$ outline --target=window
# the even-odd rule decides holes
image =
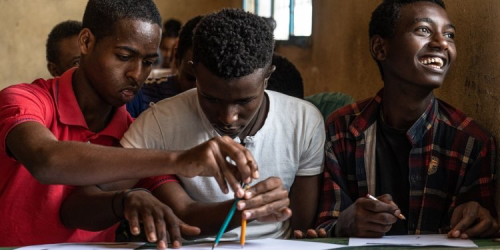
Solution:
[[[284,43],[289,43],[304,46],[306,46],[311,35],[312,31],[312,0],[243,0],[243,9],[257,15],[268,18],[272,18],[276,21],[276,26],[274,30],[274,36],[277,41],[287,41]]]

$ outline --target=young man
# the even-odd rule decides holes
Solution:
[[[267,82],[275,67],[271,64],[274,42],[272,33],[264,20],[257,16],[240,10],[226,9],[219,12],[205,16],[196,28],[193,40],[193,60],[192,65],[197,81],[197,88],[159,102],[143,113],[134,123],[121,141],[123,146],[129,148],[145,148],[167,150],[178,150],[191,147],[218,135],[228,135],[251,151],[259,165],[260,178],[255,181],[237,206],[238,211],[231,222],[225,237],[238,237],[241,217],[248,219],[247,238],[288,238],[291,228],[306,229],[313,226],[317,205],[320,175],[322,169],[324,134],[322,117],[318,110],[310,103],[272,91],[265,91]],[[186,178],[179,176],[180,182],[171,182],[161,185],[153,193],[170,207],[184,221],[201,229],[200,238],[216,235],[234,201],[234,194],[223,194],[216,189],[217,184],[205,177]],[[295,214],[288,221],[292,210]]]
[[[174,53],[174,63],[177,69],[177,74],[159,78],[147,79],[144,86],[139,91],[136,97],[130,102],[126,104],[127,110],[132,117],[136,118],[153,103],[155,103],[166,98],[172,97],[189,89],[196,87],[196,79],[188,62],[192,60],[192,45],[193,31],[202,18],[202,16],[197,16],[197,17],[190,19],[181,30],[177,47]]]
[[[162,57],[162,68],[171,68],[171,64],[173,59],[174,53],[174,49],[178,41],[179,33],[182,25],[180,21],[173,19],[168,19],[164,24],[164,30],[160,44],[160,49]]]
[[[0,246],[13,246],[33,244],[64,242],[110,241],[114,239],[113,228],[102,232],[92,232],[64,227],[59,211],[64,200],[73,190],[75,185],[88,185],[167,174],[177,174],[188,177],[200,175],[215,176],[222,190],[227,192],[225,178],[241,197],[244,193],[236,179],[247,180],[257,175],[255,161],[248,151],[227,137],[215,138],[188,151],[134,150],[108,146],[119,146],[119,140],[132,122],[124,107],[125,102],[132,100],[151,70],[151,66],[158,56],[157,51],[161,35],[161,18],[152,0],[89,0],[83,19],[83,27],[78,40],[82,57],[80,67],[69,70],[60,77],[48,80],[39,79],[30,84],[20,84],[9,87],[0,92],[0,183],[0,217],[3,225],[0,230]],[[94,201],[100,216],[125,217],[135,222],[140,216],[148,228],[156,227],[160,233],[172,225],[180,226],[181,230],[197,233],[197,229],[185,225],[174,216],[166,206],[161,207],[155,198],[141,189],[115,192],[104,192]],[[136,186],[155,188],[150,184],[143,181]],[[235,161],[237,168],[225,161],[228,156]],[[169,179],[159,177],[153,184],[165,182]],[[180,236],[179,227],[168,232]],[[131,188],[136,183],[123,187]],[[236,168],[241,174],[234,173]],[[117,222],[117,217],[110,224]]]
[[[82,28],[82,24],[78,21],[69,20],[60,23],[54,27],[48,36],[46,44],[46,50],[47,68],[52,76],[59,76],[70,68],[78,66],[80,61],[80,51],[78,41],[79,34]]]
[[[474,121],[446,103],[434,97],[433,90],[441,86],[456,57],[455,30],[446,13],[444,3],[440,0],[386,0],[373,12],[370,24],[370,46],[372,55],[379,66],[385,87],[373,98],[344,107],[331,115],[327,122],[326,161],[323,192],[318,224],[327,230],[329,236],[380,237],[386,234],[407,234],[448,233],[449,238],[489,237],[498,233],[498,226],[494,204],[494,188],[493,181],[495,161],[495,140]],[[364,197],[369,194],[378,196],[379,202]],[[406,220],[397,219],[398,214],[404,214]]]

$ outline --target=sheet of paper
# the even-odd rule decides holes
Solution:
[[[243,250],[274,250],[278,249],[295,250],[314,249],[319,250],[323,250],[344,247],[347,245],[330,244],[326,243],[322,243],[303,241],[290,240],[268,239],[258,239],[256,240],[247,240]],[[216,249],[236,249],[241,250],[241,246],[239,241],[233,241],[231,242],[220,242]],[[204,243],[200,244],[185,246],[183,246],[182,249],[207,250],[211,250],[213,243]]]
[[[89,249],[96,250],[118,250],[135,249],[145,244],[146,243],[140,242],[134,242],[130,243],[71,243],[53,244],[37,245],[22,247],[16,249],[29,250],[50,250],[54,249],[59,250],[91,250]]]
[[[412,235],[390,236],[385,236],[381,238],[349,238],[349,246],[363,246],[386,245],[394,245],[417,246],[441,246],[464,247],[478,247],[475,243],[468,239],[449,239],[446,235],[442,234],[434,234],[430,235]]]

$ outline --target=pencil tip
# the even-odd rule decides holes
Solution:
[[[215,250],[213,249],[217,246],[216,245],[215,243],[212,247],[212,250]]]
[[[399,216],[398,217],[403,220],[406,220],[405,216],[403,214],[399,214]]]

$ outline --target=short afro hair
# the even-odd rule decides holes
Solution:
[[[384,0],[384,2],[377,7],[372,13],[371,19],[369,25],[369,34],[370,40],[373,36],[378,35],[383,38],[390,38],[394,37],[397,24],[401,17],[400,8],[405,5],[410,4],[417,2],[429,2],[434,3],[440,6],[445,10],[445,3],[441,0]],[[380,63],[376,61],[382,76],[383,80],[384,76]]]
[[[82,28],[88,28],[93,33],[97,40],[109,35],[113,34],[116,22],[123,19],[132,19],[139,20],[156,24],[160,27],[162,22],[161,17],[155,4],[152,0],[89,0],[84,13],[82,24]]]
[[[164,24],[164,37],[173,37],[175,38],[179,36],[179,34],[182,25],[181,22],[175,19],[168,19]]]
[[[197,26],[193,39],[193,63],[200,62],[212,73],[218,77],[225,79],[232,79],[242,77],[253,73],[256,69],[263,68],[270,65],[272,57],[274,44],[273,34],[268,24],[262,18],[250,13],[237,9],[223,9],[221,11],[205,16]]]
[[[201,20],[202,20],[203,16],[196,16],[188,21],[182,28],[179,35],[179,39],[177,47],[176,57],[177,61],[181,61],[187,50],[191,49],[193,45],[193,34],[196,27]]]
[[[46,44],[46,58],[47,62],[51,62],[57,64],[59,63],[59,54],[60,52],[59,47],[60,47],[59,43],[61,40],[75,36],[78,36],[82,28],[82,23],[78,21],[72,20],[67,20],[56,25],[51,31],[48,36]]]
[[[277,54],[274,54],[272,58],[272,63],[277,69],[273,72],[268,81],[267,89],[279,92],[284,94],[302,99],[304,98],[304,91],[303,80],[300,73],[297,69],[294,64],[284,57]]]

